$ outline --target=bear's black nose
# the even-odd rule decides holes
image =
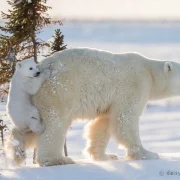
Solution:
[[[37,72],[35,76],[36,77],[38,77],[40,74],[40,72]]]

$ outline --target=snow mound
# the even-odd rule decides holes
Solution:
[[[108,180],[131,179],[175,179],[179,178],[180,174],[180,154],[161,154],[161,159],[157,160],[130,161],[126,161],[121,158],[121,159],[117,161],[101,162],[95,163],[88,161],[82,160],[84,161],[78,161],[77,164],[72,165],[68,165],[47,167],[25,167],[9,169],[5,169],[0,171],[0,180],[18,180],[22,179],[29,180],[49,180],[53,179],[54,180],[58,179],[65,180],[85,180],[83,179],[90,180]]]

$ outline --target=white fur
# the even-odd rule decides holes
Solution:
[[[26,156],[26,149],[34,146],[35,133],[29,132],[23,132],[17,128],[15,126],[12,130],[10,135],[6,141],[4,149],[9,163],[12,163],[12,165],[18,165],[22,163],[25,160]]]
[[[60,52],[44,60],[39,66],[40,70],[45,70],[50,69],[53,76],[45,82],[38,92],[33,98],[33,102],[38,108],[46,128],[42,134],[36,138],[37,156],[37,162],[41,165],[52,165],[73,163],[73,161],[62,156],[64,141],[67,131],[73,120],[80,119],[87,119],[92,120],[86,130],[86,135],[88,139],[87,151],[94,160],[113,160],[118,158],[114,155],[104,153],[110,137],[116,138],[117,144],[125,147],[127,154],[127,159],[154,159],[158,158],[158,154],[145,150],[142,145],[139,134],[139,119],[148,101],[166,98],[180,95],[180,64],[175,62],[167,62],[152,60],[135,53],[114,54],[93,49],[81,48],[79,49],[71,49]]]
[[[37,133],[41,133],[44,129],[44,125],[41,122],[40,116],[38,111],[36,107],[31,103],[31,99],[32,95],[35,95],[38,91],[47,77],[46,77],[44,73],[41,73],[38,77],[37,74],[39,71],[38,67],[37,69],[37,64],[32,60],[25,60],[25,61],[17,63],[15,74],[13,76],[10,85],[10,89],[8,97],[7,110],[7,112],[11,120],[16,127],[22,130],[27,131],[31,130],[32,131]]]

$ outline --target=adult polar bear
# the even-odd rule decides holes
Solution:
[[[166,98],[178,95],[180,95],[180,64],[175,62],[168,62],[151,60],[138,54],[133,53],[115,54],[99,50],[83,48],[78,49],[71,49],[60,52],[46,59],[40,63],[39,67],[42,71],[49,68],[54,75],[43,84],[38,93],[33,98],[33,102],[39,110],[45,125],[46,129],[44,133],[37,137],[36,141],[37,151],[37,162],[41,165],[48,165],[68,164],[74,162],[69,158],[63,157],[62,153],[64,141],[68,127],[71,125],[72,120],[79,119],[91,119],[90,123],[86,131],[88,142],[87,151],[94,160],[101,160],[118,159],[115,155],[104,153],[110,137],[115,138],[118,144],[123,145],[127,151],[126,155],[128,159],[154,159],[158,158],[158,154],[145,150],[142,145],[139,134],[139,119],[148,101]]]

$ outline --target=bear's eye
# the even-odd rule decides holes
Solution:
[[[28,69],[33,70],[32,66],[31,68]]]

